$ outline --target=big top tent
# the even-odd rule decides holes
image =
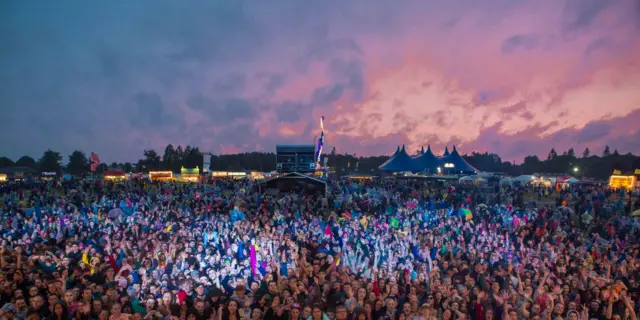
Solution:
[[[415,170],[421,172],[437,173],[437,168],[442,166],[442,161],[438,157],[434,155],[429,145],[426,152],[422,152],[421,154],[414,158],[413,158]]]
[[[384,163],[379,167],[381,171],[399,172],[414,171],[415,162],[407,153],[404,144],[401,150],[398,146],[398,150]]]
[[[444,156],[440,159],[444,164],[444,168],[445,172],[450,173],[464,173],[471,174],[476,173],[479,171],[472,166],[465,160],[460,155],[454,145],[452,152],[448,156]]]

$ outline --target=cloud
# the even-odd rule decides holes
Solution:
[[[299,117],[298,111],[304,109],[305,106],[298,102],[286,101],[276,107],[275,110],[276,114],[276,118],[281,122],[292,123],[296,122],[300,120],[300,115]]]
[[[406,0],[401,7],[389,1],[373,0],[303,2],[297,1],[196,1],[144,0],[133,3],[118,0],[101,3],[29,1],[0,2],[0,111],[5,121],[0,128],[0,155],[18,159],[23,153],[36,157],[49,147],[68,155],[75,149],[98,152],[105,161],[137,160],[143,148],[163,149],[166,144],[199,144],[203,150],[215,152],[273,150],[276,143],[310,143],[319,130],[318,117],[324,116],[329,147],[365,155],[386,154],[403,142],[411,151],[428,142],[439,148],[456,143],[461,149],[484,148],[518,159],[533,151],[546,154],[552,145],[561,150],[570,146],[616,144],[619,150],[639,151],[629,140],[637,135],[635,122],[619,120],[623,117],[637,117],[640,106],[640,26],[637,0],[502,0],[441,2],[433,0]],[[519,141],[531,143],[534,147],[523,146]]]
[[[318,88],[313,92],[312,99],[312,104],[322,106],[330,105],[332,103],[339,100],[342,96],[344,91],[344,87],[340,84],[336,84],[332,85],[323,86]]]
[[[513,35],[503,41],[502,46],[502,53],[506,54],[510,54],[515,52],[519,50],[531,50],[535,49],[538,45],[540,40],[538,36],[534,35]]]
[[[145,125],[151,128],[162,126],[170,122],[170,118],[165,115],[164,106],[159,95],[156,93],[138,93],[133,98],[137,109],[134,117],[131,117],[131,121],[137,126]]]
[[[588,124],[578,133],[577,138],[577,143],[586,143],[598,140],[606,136],[610,133],[611,127],[610,129],[609,123],[605,122],[593,122]]]
[[[635,139],[640,137],[640,129],[633,128],[632,123],[640,120],[640,109],[629,114],[619,117],[601,120],[590,123],[581,128],[566,128],[555,131],[550,134],[544,134],[560,124],[558,123],[551,123],[547,125],[535,124],[513,134],[504,134],[501,130],[502,123],[486,128],[481,132],[477,140],[464,145],[461,152],[482,151],[487,150],[498,153],[505,161],[522,160],[523,156],[531,154],[545,156],[554,147],[558,153],[572,148],[579,150],[589,147],[592,152],[603,150],[606,145],[625,153],[629,152],[640,153],[640,148]]]

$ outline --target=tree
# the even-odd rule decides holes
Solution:
[[[568,156],[574,158],[575,158],[575,152],[573,148],[570,148],[567,153]]]
[[[184,155],[184,151],[181,145],[178,145],[178,146],[175,151],[175,160],[174,158],[175,163],[179,166],[182,161],[182,159]]]
[[[336,156],[337,152],[335,146],[333,146],[331,150],[330,155],[332,157]]]
[[[15,166],[22,167],[26,167],[34,169],[36,169],[38,168],[38,164],[37,163],[32,157],[28,156],[22,156],[17,162],[16,160]]]
[[[612,155],[615,156],[619,156],[620,155],[617,149],[614,149],[614,151]]]
[[[557,157],[557,151],[556,153],[555,148],[552,148],[548,155],[547,160],[555,160]]]
[[[14,161],[6,157],[0,157],[0,168],[4,168],[14,166]],[[35,164],[35,161],[34,162]]]
[[[57,172],[57,173],[61,172],[62,164],[61,166],[62,157],[59,152],[51,151],[53,150],[49,149],[44,152],[43,156],[39,159],[38,164],[39,167],[42,172]]]
[[[90,168],[90,163],[86,156],[84,152],[78,150],[74,151],[69,156],[69,162],[67,166],[67,172],[72,175],[77,176],[81,176],[89,172]]]
[[[166,170],[173,170],[175,169],[176,157],[176,152],[172,144],[170,144],[166,146],[163,156],[162,163],[162,168]]]
[[[203,156],[198,147],[187,146],[184,151],[184,155],[182,161],[181,166],[184,166],[186,168],[193,168],[198,167],[202,171]],[[248,153],[247,156],[248,158]]]
[[[144,158],[142,161],[142,165],[148,170],[158,170],[160,166],[161,157],[160,159],[160,157],[155,150],[150,149],[148,150],[144,150]]]
[[[588,147],[586,148],[585,149],[583,153],[583,158],[588,158],[590,155],[590,151]]]
[[[606,145],[602,155],[603,157],[607,157],[611,155],[609,146],[607,145]]]
[[[126,172],[131,172],[133,170],[133,166],[132,163],[128,162],[127,162],[123,164],[122,170],[124,170]]]
[[[103,174],[104,172],[105,171],[110,169],[106,163],[101,163],[97,166],[95,174]]]

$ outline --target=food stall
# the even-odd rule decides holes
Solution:
[[[0,182],[4,182],[7,181],[8,177],[7,174],[1,173],[0,174]]]
[[[246,172],[234,171],[212,171],[210,176],[214,179],[224,179],[228,178],[237,179],[242,179],[248,176]]]
[[[183,182],[188,182],[192,183],[197,182],[200,180],[199,168],[198,167],[192,168],[187,168],[181,167],[181,172],[180,181]]]
[[[346,176],[345,178],[351,181],[371,181],[375,179],[376,178],[375,176],[365,175],[348,175],[350,176]]]
[[[120,170],[105,170],[103,175],[105,181],[113,181],[117,182],[126,180],[126,174],[124,171]]]
[[[615,170],[613,175],[610,176],[609,185],[611,188],[622,189],[622,188],[627,189],[631,189],[635,186],[636,182],[636,176],[631,174],[627,175],[623,175],[620,171],[616,170]]]
[[[251,172],[250,173],[250,178],[253,180],[262,180],[266,177],[265,176],[263,172],[256,171],[253,171]]]
[[[173,172],[171,171],[150,171],[149,174],[149,179],[152,181],[169,181],[173,180]]]
[[[46,181],[56,180],[57,178],[57,172],[42,172],[41,174],[41,178],[39,179]]]

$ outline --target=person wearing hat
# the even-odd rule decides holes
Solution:
[[[3,320],[11,320],[15,319],[15,310],[13,304],[9,303],[5,303],[0,310],[0,319]]]

